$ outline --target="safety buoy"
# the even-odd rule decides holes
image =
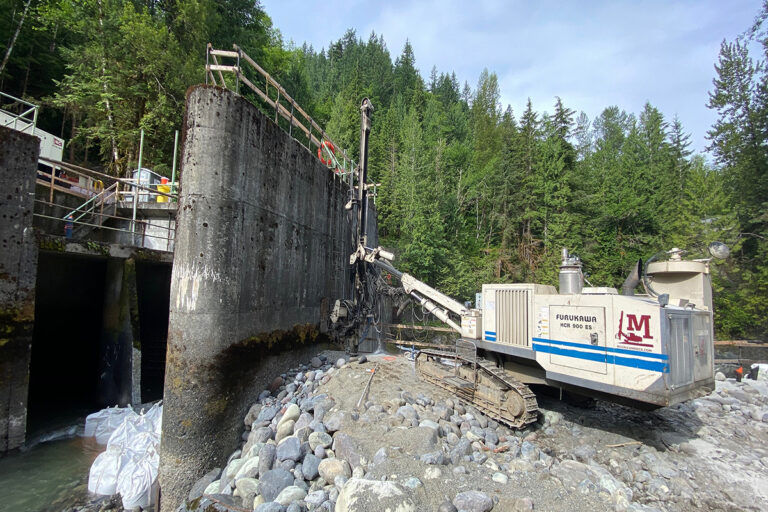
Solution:
[[[327,160],[323,158],[323,153],[322,151],[325,146],[329,151],[335,155],[335,149],[333,145],[330,141],[326,140],[321,143],[321,144],[318,148],[317,153],[318,157],[323,164],[329,166],[333,164],[333,160],[330,156]]]

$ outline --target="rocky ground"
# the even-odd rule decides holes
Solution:
[[[768,510],[768,381],[717,381],[717,390],[707,397],[650,413],[598,401],[589,408],[579,408],[554,399],[540,398],[540,421],[523,431],[510,431],[439,388],[418,379],[412,363],[400,356],[373,356],[345,362],[340,353],[327,352],[275,379],[270,389],[264,391],[245,417],[242,446],[230,456],[226,468],[213,470],[194,485],[183,511],[394,511],[657,510]],[[366,402],[355,408],[374,367],[378,365]]]

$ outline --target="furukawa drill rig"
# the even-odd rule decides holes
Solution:
[[[371,283],[382,269],[398,279],[405,294],[460,334],[454,350],[421,349],[414,364],[422,378],[448,390],[495,419],[516,429],[537,420],[537,399],[528,384],[541,384],[583,395],[649,409],[666,406],[710,393],[714,388],[713,308],[709,258],[684,260],[685,251],[676,248],[653,256],[643,265],[639,261],[623,285],[621,293],[610,287],[585,287],[581,261],[563,248],[558,290],[554,286],[531,283],[511,284],[485,284],[475,309],[459,303],[392,265],[393,255],[380,247],[369,248],[365,231],[367,148],[370,120],[367,99],[363,103],[363,115],[357,201],[358,215],[357,249],[351,256],[359,298],[351,305],[338,300],[334,309],[335,323],[358,327],[354,337],[367,331],[372,307]],[[719,258],[728,256],[728,247],[718,242],[709,245],[711,255]],[[634,289],[642,283],[646,294],[634,295]]]

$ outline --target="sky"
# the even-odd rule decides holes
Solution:
[[[434,65],[439,72],[455,72],[460,83],[468,82],[474,91],[483,68],[498,75],[503,108],[510,104],[518,118],[529,97],[535,110],[552,112],[556,95],[568,107],[593,119],[612,104],[637,115],[647,101],[659,109],[670,122],[676,114],[691,137],[692,149],[703,152],[707,146],[706,133],[717,117],[707,106],[721,41],[734,39],[751,25],[761,6],[760,0],[634,1],[532,1],[476,0],[464,3],[453,0],[391,1],[327,0],[321,3],[303,0],[264,0],[260,1],[286,42],[292,41],[298,46],[306,42],[318,50],[341,38],[350,27],[365,41],[372,31],[383,35],[393,60],[400,54],[407,39],[413,46],[417,67],[426,81]]]

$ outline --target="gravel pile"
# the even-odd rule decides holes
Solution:
[[[241,447],[230,455],[227,465],[204,476],[191,488],[188,503],[179,510],[189,512],[215,510],[226,511],[422,511],[633,510],[768,510],[768,387],[765,382],[720,380],[712,396],[653,412],[643,412],[601,402],[589,408],[577,408],[555,400],[541,399],[540,421],[524,430],[511,431],[437,387],[418,380],[412,365],[402,357],[340,358],[338,353],[324,353],[276,378],[246,414]],[[376,363],[380,367],[373,380],[368,398],[359,409],[355,407]]]

